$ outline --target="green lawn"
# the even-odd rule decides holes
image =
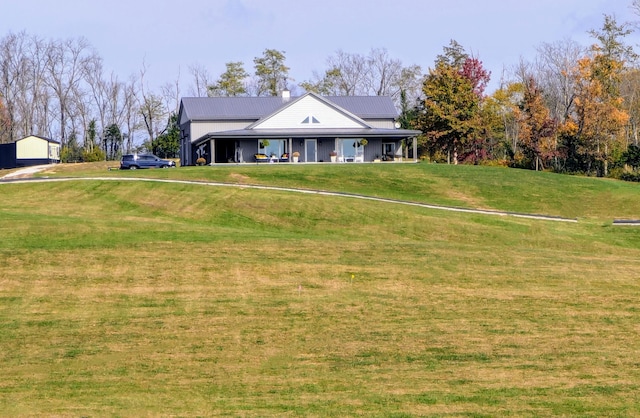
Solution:
[[[497,168],[412,164],[312,165],[197,167],[133,172],[107,171],[100,165],[61,166],[43,176],[134,176],[271,185],[350,192],[430,203],[575,217],[578,224],[457,213],[339,197],[202,185],[94,180],[51,183],[0,184],[0,356],[3,378],[0,382],[0,414],[6,416],[477,416],[640,416],[640,228],[611,226],[614,218],[640,218],[640,187],[636,184]]]
[[[59,176],[144,177],[270,185],[347,192],[436,204],[542,214],[575,218],[608,219],[615,217],[640,219],[640,184],[604,179],[572,176],[550,173],[537,173],[526,170],[459,165],[429,164],[278,164],[257,165],[247,164],[237,166],[221,165],[210,167],[184,167],[168,170],[123,171],[119,170],[107,171],[106,166],[115,166],[111,163],[66,165],[43,174],[52,177]]]

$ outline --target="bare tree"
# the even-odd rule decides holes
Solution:
[[[132,76],[128,82],[121,82],[114,73],[105,73],[102,60],[84,39],[46,40],[23,33],[10,34],[0,39],[0,140],[11,142],[29,134],[48,136],[61,141],[64,147],[72,135],[76,146],[89,137],[89,149],[92,143],[107,151],[105,140],[108,128],[112,138],[123,140],[125,149],[130,150],[135,147],[135,132],[143,128],[152,137],[167,124],[161,119],[168,115],[167,109],[177,108],[179,101],[179,82],[164,91],[165,105],[161,95],[148,93],[144,83],[144,68],[139,81]],[[108,149],[111,154],[120,151],[120,147]],[[121,134],[115,135],[116,129]],[[144,115],[144,123],[140,122]]]
[[[161,124],[161,120],[166,114],[161,98],[153,93],[147,93],[143,95],[139,108],[142,119],[148,135],[148,140],[151,141],[158,135]]]
[[[30,134],[45,135],[47,131],[50,102],[49,90],[45,84],[44,60],[47,54],[45,44],[41,39],[29,36],[24,32],[16,34],[10,34],[0,41],[0,95],[5,103],[6,113],[9,122],[7,138],[10,142]]]
[[[403,68],[400,60],[390,58],[386,49],[372,49],[367,58],[368,69],[366,82],[369,92],[379,96],[396,96],[400,94],[399,82]]]
[[[53,41],[48,45],[46,66],[47,72],[46,82],[54,93],[58,102],[58,110],[60,138],[63,146],[66,144],[66,138],[67,118],[69,115],[73,97],[77,92],[84,73],[84,68],[87,62],[88,56],[91,53],[88,42],[82,38],[77,39],[71,39],[64,41]]]
[[[195,97],[207,97],[210,84],[211,77],[205,67],[199,64],[195,64],[188,67],[193,79],[193,83],[190,87],[189,94]]]
[[[624,98],[623,105],[629,116],[629,123],[627,129],[627,146],[632,143],[637,146],[640,141],[639,137],[640,125],[640,70],[636,69],[632,69],[623,74],[620,88],[622,97]]]
[[[411,104],[416,103],[421,94],[424,78],[421,67],[418,65],[412,65],[407,67],[403,67],[401,71],[400,76],[397,81],[398,92],[393,94],[394,102],[397,102],[400,92],[404,92],[407,103]]]
[[[5,101],[6,113],[9,120],[8,135],[9,142],[14,141],[19,134],[18,130],[21,123],[21,115],[19,107],[19,102],[27,88],[25,77],[28,66],[24,51],[25,47],[26,34],[24,32],[20,34],[10,34],[1,41],[0,46],[0,96]]]
[[[178,75],[173,83],[165,83],[161,88],[165,108],[169,114],[178,113],[180,104],[181,97],[180,82],[180,78],[179,73]]]
[[[328,58],[327,63],[330,70],[336,75],[337,81],[337,88],[339,95],[352,96],[366,94],[367,60],[364,56],[357,54],[350,54],[340,50],[334,55]]]
[[[138,107],[138,98],[137,79],[133,76],[131,76],[129,82],[124,84],[124,88],[123,92],[124,96],[124,124],[127,130],[124,134],[125,140],[124,146],[126,147],[124,151],[128,153],[134,151],[135,139],[135,132],[140,126],[140,115]]]
[[[87,56],[82,69],[82,83],[76,92],[75,101],[73,105],[76,113],[74,119],[73,129],[77,136],[86,137],[89,127],[89,123],[97,117],[96,113],[100,109],[99,102],[100,90],[102,86],[102,60],[95,51],[93,53]]]
[[[134,133],[140,126],[138,115],[139,115],[138,80],[132,75],[127,82],[119,81],[116,75],[112,73],[107,80],[103,73],[102,62],[99,58],[91,61],[87,67],[87,74],[85,75],[93,103],[93,109],[99,121],[99,126],[95,127],[96,133],[99,137],[102,147],[106,151],[104,141],[106,129],[115,125],[121,131],[124,141],[124,148],[127,153],[134,148]],[[94,119],[87,116],[86,121]]]
[[[400,60],[391,58],[386,49],[372,49],[368,56],[348,53],[340,50],[327,59],[328,68],[322,76],[314,71],[314,79],[300,84],[305,90],[327,95],[342,95],[346,96],[367,95],[390,96],[398,107],[401,108],[401,94],[407,103],[415,103],[421,92],[423,76],[418,65],[404,67]]]
[[[53,99],[51,90],[47,85],[46,61],[49,53],[47,44],[41,38],[31,37],[28,41],[28,49],[24,51],[24,62],[28,62],[27,72],[24,74],[26,83],[23,87],[23,96],[19,101],[24,121],[22,136],[33,134],[45,135],[51,137],[52,135],[50,122],[54,115]]]
[[[93,101],[94,106],[93,110],[96,114],[98,122],[98,126],[92,125],[92,133],[97,136],[99,144],[104,150],[103,138],[103,134],[109,123],[110,102],[112,86],[117,84],[117,77],[112,73],[109,80],[105,80],[103,72],[102,59],[94,59],[89,62],[85,69],[85,79],[89,87],[90,95]],[[95,118],[88,116],[86,120],[95,120]]]
[[[575,79],[576,63],[586,52],[584,48],[574,41],[567,39],[554,43],[543,43],[538,48],[538,54],[534,69],[538,83],[543,92],[546,103],[551,112],[551,116],[559,121],[565,120],[572,111],[575,95]]]
[[[167,118],[167,111],[160,96],[148,91],[145,85],[145,81],[146,67],[143,62],[143,67],[140,72],[139,85],[140,85],[139,92],[140,93],[138,107],[144,126],[148,135],[148,138],[146,142],[151,143],[155,137],[159,134],[160,127],[163,126],[162,119]]]

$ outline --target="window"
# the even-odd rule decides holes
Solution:
[[[360,139],[338,139],[337,144],[338,160],[346,162],[352,162],[356,160],[356,156],[363,156],[364,147],[360,144]]]
[[[268,140],[260,140],[258,143],[258,152],[264,154],[268,156],[274,156],[279,157],[286,152],[286,139],[270,139]]]
[[[315,117],[310,115],[311,116],[306,117],[301,123],[302,124],[319,124],[320,122]]]

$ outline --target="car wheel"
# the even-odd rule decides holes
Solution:
[[[131,170],[133,170],[138,169],[136,168],[138,167],[133,165],[128,168]]]
[[[169,167],[167,165],[163,165],[162,164],[161,168],[165,169]]]

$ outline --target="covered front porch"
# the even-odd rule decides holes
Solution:
[[[205,164],[244,163],[286,163],[290,162],[309,163],[337,162],[341,163],[389,161],[417,161],[417,131],[395,130],[377,130],[378,136],[369,132],[365,135],[361,132],[337,136],[324,135],[320,132],[300,132],[299,135],[284,137],[282,133],[268,132],[252,132],[250,137],[237,135],[237,131],[229,132],[210,133],[199,139],[193,149],[193,162],[203,158]]]

